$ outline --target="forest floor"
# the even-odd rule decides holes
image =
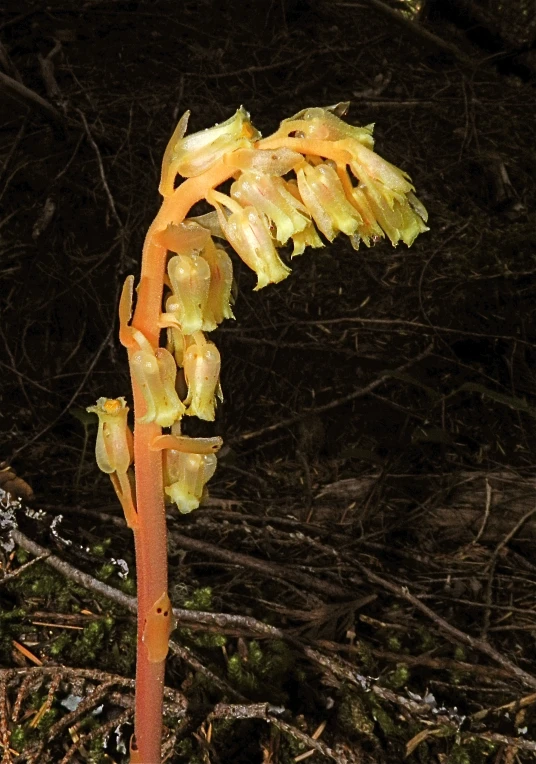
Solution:
[[[220,434],[226,444],[205,505],[186,517],[169,509],[170,595],[179,615],[166,676],[165,761],[181,764],[377,763],[506,764],[536,760],[536,559],[536,430],[536,211],[535,89],[530,71],[483,49],[454,23],[408,13],[399,24],[367,0],[260,3],[95,0],[43,3],[8,5],[0,26],[0,70],[45,100],[0,90],[1,459],[0,486],[21,497],[20,503],[1,493],[0,736],[4,762],[125,762],[132,719],[135,652],[134,549],[111,487],[94,463],[95,422],[84,412],[99,396],[129,396],[128,366],[117,336],[117,301],[125,276],[137,272],[144,234],[159,206],[157,190],[162,153],[181,113],[190,108],[192,132],[226,119],[243,103],[264,136],[301,108],[350,101],[350,122],[375,125],[376,151],[409,173],[429,214],[429,229],[410,249],[383,241],[355,253],[343,238],[293,260],[290,278],[253,294],[254,276],[236,259],[236,317],[213,334],[222,356],[223,404],[212,427],[190,425],[189,434]],[[522,33],[535,35],[528,18]]]

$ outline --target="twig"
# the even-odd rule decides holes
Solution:
[[[17,578],[25,571],[30,567],[43,560],[46,560],[50,553],[46,553],[46,554],[38,556],[27,562],[19,566],[16,570],[11,573],[7,574],[0,579],[0,586],[3,586],[5,583],[10,582]]]
[[[406,33],[426,44],[428,48],[437,49],[441,50],[451,55],[461,63],[473,69],[475,68],[475,63],[458,48],[454,45],[445,41],[436,35],[428,31],[418,24],[409,20],[396,10],[390,7],[380,0],[363,0],[370,6],[403,28]],[[336,3],[336,7],[341,7],[352,8],[357,6],[352,3]]]
[[[347,403],[365,396],[393,377],[393,373],[398,374],[405,371],[429,356],[432,352],[434,346],[431,342],[424,351],[405,363],[398,367],[394,371],[385,371],[370,384],[353,392],[348,395],[316,408],[302,411],[301,413],[258,430],[245,433],[234,438],[232,442],[246,441],[263,435],[267,432],[272,432],[278,429],[285,428],[295,424],[312,415],[317,415],[326,411],[334,409]]]
[[[329,597],[349,597],[351,593],[348,589],[339,586],[316,578],[310,575],[281,564],[259,560],[250,556],[224,549],[215,545],[173,532],[172,537],[176,544],[190,550],[204,553],[211,557],[215,557],[226,561],[231,564],[255,570],[270,577],[294,582],[321,593]]]
[[[471,636],[453,626],[427,606],[418,598],[410,593],[406,587],[402,587],[379,576],[373,572],[356,559],[355,564],[369,580],[408,602],[434,622],[441,630],[450,635],[460,642],[487,656],[508,670],[520,680],[526,686],[536,690],[536,678],[513,663],[498,652],[488,643],[480,639]]]
[[[21,83],[5,74],[0,71],[0,90],[2,90],[15,100],[32,110],[36,110],[56,127],[61,128],[61,132],[65,135],[67,126],[64,118],[59,111],[39,95]]]
[[[505,547],[532,516],[536,514],[536,507],[533,507],[523,515],[505,537],[499,542],[494,551],[488,566],[488,573],[485,596],[486,608],[484,615],[481,636],[485,637],[489,628],[491,615],[491,605],[493,580],[497,562],[501,550]]]
[[[80,109],[76,109],[82,121],[89,142],[95,153],[97,160],[101,179],[113,217],[121,231],[123,230],[123,224],[117,212],[116,205],[108,184],[100,151],[92,135],[84,113]]]
[[[485,513],[482,522],[481,526],[476,536],[471,543],[473,546],[476,545],[482,536],[487,524],[489,518],[491,505],[492,489],[490,485],[487,476],[485,480],[486,490]]]

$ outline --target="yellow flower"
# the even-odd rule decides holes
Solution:
[[[96,446],[96,458],[98,466],[104,473],[109,474],[116,472],[126,472],[133,460],[132,435],[127,423],[128,407],[124,398],[112,399],[102,397],[98,399],[96,406],[87,407],[87,412],[97,414],[99,422]]]
[[[349,103],[345,102],[331,107],[315,107],[302,110],[292,117],[282,121],[279,132],[297,132],[308,139],[336,141],[351,138],[372,149],[374,142],[372,136],[374,124],[370,124],[363,127],[353,126],[340,119],[337,114],[346,114]]]
[[[210,270],[210,280],[208,296],[204,314],[203,331],[211,331],[226,318],[235,318],[231,306],[231,293],[233,281],[233,271],[231,259],[225,250],[216,246],[210,238],[202,252],[203,259],[208,263]]]
[[[194,177],[200,175],[216,163],[223,155],[236,149],[250,147],[260,136],[251,123],[247,112],[242,106],[229,120],[183,138],[186,129],[189,113],[183,117],[165,152],[160,189],[163,196],[169,196],[173,191],[173,184],[176,172],[185,177]]]
[[[279,244],[284,244],[297,233],[302,232],[311,221],[307,209],[289,190],[285,181],[281,178],[265,174],[259,174],[245,171],[231,187],[231,197],[240,203],[242,207],[252,206],[260,213],[266,216],[276,227],[276,239]]]
[[[177,506],[180,512],[186,514],[199,507],[200,502],[202,498],[205,485],[215,472],[217,464],[217,457],[213,454],[206,454],[186,453],[168,448],[165,452],[164,462],[165,474],[165,492]]]
[[[136,420],[143,424],[154,422],[162,427],[169,427],[184,414],[185,408],[176,391],[175,386],[177,368],[175,360],[169,351],[164,348],[153,348],[141,332],[133,329],[133,336],[139,347],[137,351],[132,352],[131,365],[132,374],[142,393],[146,406],[146,413]]]
[[[219,351],[213,343],[207,342],[200,331],[193,336],[194,342],[188,346],[184,354],[184,373],[186,382],[188,386],[188,393],[185,403],[188,407],[185,413],[190,416],[194,416],[207,421],[213,421],[215,416],[215,396],[219,386],[219,378],[221,361]]]
[[[96,458],[98,466],[104,473],[109,474],[112,484],[124,511],[126,521],[128,526],[133,529],[137,527],[137,514],[134,502],[133,489],[130,480],[129,467],[133,460],[133,437],[127,423],[128,408],[123,397],[116,399],[108,399],[103,397],[98,399],[96,406],[87,407],[88,412],[98,414],[99,424],[96,445]]]
[[[297,171],[298,188],[305,205],[319,228],[329,241],[333,241],[339,230],[350,236],[354,234],[362,221],[361,217],[355,208],[346,197],[340,180],[334,168],[329,164],[321,163],[314,167],[307,163]]]
[[[222,231],[231,245],[243,261],[256,273],[258,280],[255,290],[260,289],[270,283],[277,283],[289,276],[290,270],[280,259],[264,216],[251,205],[243,208],[234,200],[219,192],[210,191],[206,198],[216,209]],[[232,212],[227,219],[222,206],[222,205]]]
[[[209,265],[205,259],[198,254],[180,254],[171,258],[168,264],[168,273],[174,295],[166,303],[166,313],[172,316],[181,329],[182,333],[188,335],[203,329],[205,320],[205,309],[208,301],[211,275]]]
[[[395,246],[400,239],[410,246],[419,233],[429,230],[425,224],[427,220],[426,209],[413,193],[414,189],[406,173],[363,146],[355,145],[350,168],[359,183],[353,194],[354,203],[358,209],[366,207]]]

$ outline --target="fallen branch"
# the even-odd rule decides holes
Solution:
[[[23,84],[5,74],[0,71],[0,89],[9,96],[29,109],[29,110],[38,112],[56,127],[61,129],[62,133],[66,133],[67,126],[64,118],[58,110],[34,91],[28,88]]]

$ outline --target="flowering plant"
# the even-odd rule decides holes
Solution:
[[[146,236],[134,313],[134,276],[127,277],[119,304],[120,340],[128,352],[134,400],[134,435],[129,431],[126,399],[101,399],[90,409],[100,417],[96,451],[98,467],[109,474],[135,539],[138,595],[138,644],[136,686],[135,733],[131,743],[131,762],[159,763],[165,662],[173,619],[167,588],[165,500],[175,504],[182,514],[197,509],[216,467],[221,438],[189,438],[180,433],[184,415],[214,421],[217,398],[221,400],[220,355],[215,344],[205,337],[225,319],[234,318],[231,302],[232,260],[220,243],[224,241],[257,275],[257,290],[288,277],[291,270],[278,253],[281,247],[292,243],[291,257],[303,254],[306,247],[324,247],[319,231],[330,243],[340,231],[349,237],[354,250],[387,236],[394,246],[401,240],[409,246],[426,227],[427,212],[415,195],[409,176],[374,152],[373,126],[355,127],[342,120],[349,104],[307,109],[282,122],[276,133],[263,140],[242,107],[227,122],[185,137],[189,113],[182,117],[165,151],[159,188],[164,201]],[[205,199],[215,210],[201,217],[187,217],[193,204]],[[229,178],[233,181],[227,194],[219,189]]]

